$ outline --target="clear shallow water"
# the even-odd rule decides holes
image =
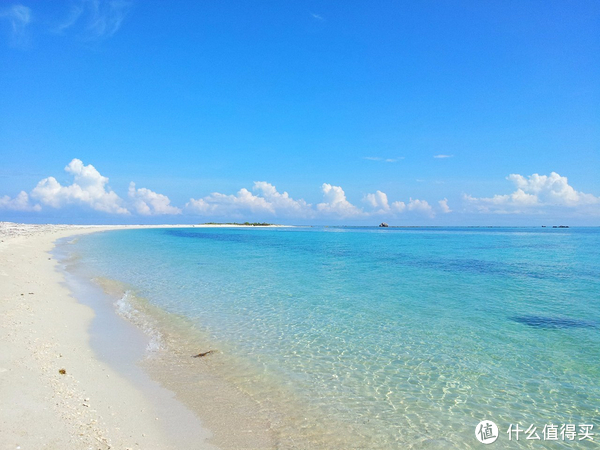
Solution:
[[[114,231],[81,237],[73,246],[90,273],[134,285],[136,294],[169,312],[184,315],[213,338],[294,394],[316,421],[348,424],[371,448],[467,448],[481,446],[474,438],[475,425],[482,419],[494,420],[499,426],[503,448],[509,446],[506,430],[509,424],[536,425],[540,434],[544,424],[589,423],[600,425],[600,229],[518,229],[456,228],[410,229],[336,228],[254,229],[220,229],[194,228]],[[562,443],[525,442],[523,437],[514,447],[559,448]],[[586,444],[566,442],[564,448],[583,448]]]

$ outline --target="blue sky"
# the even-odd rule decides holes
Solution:
[[[528,225],[563,223],[600,226],[600,2],[595,1],[350,1],[236,1],[71,1],[0,3],[0,216],[0,220],[36,222],[187,223],[221,220],[262,220],[281,223],[368,224],[384,221],[400,225]]]

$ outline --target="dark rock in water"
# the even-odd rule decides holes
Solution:
[[[595,328],[597,325],[591,322],[582,320],[558,317],[530,316],[515,316],[509,318],[509,319],[522,324],[537,328],[553,329],[574,328]]]
[[[378,226],[381,227],[389,227],[389,225],[387,223],[383,222]]]

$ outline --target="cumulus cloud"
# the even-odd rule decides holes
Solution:
[[[159,194],[147,188],[142,188],[136,189],[134,182],[130,182],[128,194],[133,204],[133,207],[138,214],[145,215],[173,215],[182,213],[182,209],[170,205],[170,199],[166,196],[162,194]]]
[[[428,201],[411,198],[408,204],[401,201],[390,202],[386,193],[379,190],[365,195],[362,200],[367,207],[366,211],[350,202],[341,186],[336,186],[326,183],[321,186],[323,201],[313,206],[303,200],[296,200],[290,197],[287,192],[280,193],[272,184],[263,181],[254,183],[252,192],[244,188],[240,190],[234,195],[229,195],[216,192],[199,199],[190,199],[185,208],[188,212],[209,216],[232,217],[241,218],[249,213],[262,214],[278,217],[295,217],[305,219],[311,218],[348,219],[387,215],[392,217],[405,212],[412,212],[420,216],[434,217],[435,213]]]
[[[241,213],[246,212],[275,214],[275,210],[271,204],[266,201],[263,197],[256,196],[246,189],[242,188],[234,195],[228,195],[215,192],[203,198],[197,200],[192,198],[186,205],[188,210],[205,215],[227,216],[229,215],[239,217]]]
[[[407,210],[417,212],[430,217],[434,217],[435,215],[433,209],[429,203],[425,200],[414,199],[410,198],[410,200],[406,207]]]
[[[512,174],[507,177],[516,187],[515,191],[509,194],[478,198],[465,194],[463,198],[468,207],[484,213],[496,213],[501,214],[535,212],[543,212],[545,208],[552,207],[600,212],[600,197],[577,191],[569,185],[567,177],[560,176],[557,172],[552,172],[549,176],[534,174],[527,177],[517,174]]]
[[[91,39],[104,39],[113,36],[120,28],[131,6],[131,2],[120,0],[80,0],[72,4],[70,13],[66,20],[57,27],[57,31],[61,32],[70,29],[76,28],[84,36]]]
[[[448,201],[447,198],[442,199],[444,200],[439,200],[438,202],[440,209],[443,213],[448,213],[452,212],[452,211],[448,205]]]
[[[41,180],[31,192],[31,198],[37,200],[40,204],[31,205],[29,195],[23,191],[16,198],[12,199],[8,196],[0,197],[0,209],[6,209],[26,211],[38,211],[42,210],[42,205],[58,209],[69,205],[89,207],[94,210],[114,214],[130,215],[129,206],[133,212],[142,215],[168,215],[181,214],[183,210],[172,205],[168,197],[145,188],[137,189],[134,182],[130,182],[127,203],[108,187],[108,178],[101,175],[92,164],[85,166],[80,159],[73,159],[65,168],[66,172],[73,176],[73,182],[69,185],[62,185],[55,177],[48,177]]]
[[[28,41],[27,27],[31,20],[31,9],[21,4],[16,4],[6,8],[0,9],[0,19],[4,19],[8,23],[10,30],[10,41],[11,45],[18,47],[26,45]]]
[[[388,200],[387,194],[379,190],[374,193],[365,195],[363,201],[373,209],[367,215],[382,215],[386,214],[391,216],[407,212],[411,212],[430,217],[434,217],[435,213],[430,204],[426,200],[412,199],[411,197],[408,204],[401,201],[395,201],[390,204]],[[448,212],[450,211],[446,204],[447,200],[439,201],[440,207],[443,203],[448,210],[443,212]]]
[[[122,199],[107,186],[109,180],[98,172],[91,164],[86,166],[78,159],[74,159],[65,167],[65,171],[74,176],[74,182],[68,186],[63,186],[53,177],[43,178],[31,192],[31,197],[38,200],[41,204],[50,206],[54,208],[59,208],[71,204],[88,206],[95,210],[110,213],[129,214],[128,210],[124,207]]]
[[[306,202],[303,199],[297,200],[292,199],[287,192],[279,193],[272,184],[265,182],[254,182],[253,191],[260,193],[265,200],[271,204],[277,213],[282,212],[288,215],[298,217],[310,217],[312,214],[312,210],[311,205]]]
[[[327,215],[333,215],[342,218],[358,217],[364,215],[364,212],[359,208],[350,203],[347,199],[344,190],[339,186],[333,186],[327,183],[323,183],[322,188],[324,202],[317,204],[317,211],[318,211]]]
[[[389,211],[390,209],[387,196],[384,192],[377,190],[376,192],[365,195],[363,201],[369,205],[379,213],[384,213]]]
[[[390,204],[388,200],[387,194],[378,190],[374,193],[366,194],[363,201],[373,209],[369,214],[373,215],[390,214],[401,213],[406,210],[406,204],[401,201],[395,201]]]
[[[378,216],[388,216],[392,217],[405,213],[414,213],[418,215],[432,217],[436,214],[427,201],[411,198],[409,202],[397,201],[389,201],[387,193],[378,190],[363,197],[364,209],[353,204],[349,201],[342,187],[324,183],[321,187],[323,201],[314,206],[302,199],[294,199],[286,192],[279,192],[274,185],[265,181],[254,182],[251,190],[243,188],[234,194],[226,194],[215,192],[199,199],[191,198],[184,209],[172,205],[169,197],[146,188],[137,188],[133,180],[129,185],[127,198],[123,199],[108,186],[109,179],[101,174],[92,164],[86,165],[79,159],[73,159],[64,169],[73,178],[70,184],[63,184],[53,177],[47,177],[38,182],[30,194],[22,190],[14,199],[7,196],[0,197],[0,210],[38,211],[48,208],[58,209],[69,206],[77,206],[107,213],[125,215],[133,213],[144,216],[175,215],[184,213],[227,218],[247,218],[250,214],[286,218],[298,218],[303,220],[317,218],[337,220],[346,219],[366,219]],[[445,198],[439,202],[441,212],[450,212]]]
[[[501,195],[497,195],[487,198],[476,198],[466,194],[463,197],[467,204],[473,207],[480,212],[489,213],[517,213],[531,211],[531,207],[540,206],[538,202],[537,196],[525,193],[522,189],[518,189],[511,194]]]
[[[591,194],[579,192],[569,185],[567,177],[563,177],[553,171],[549,176],[535,174],[531,175],[528,179],[520,175],[513,174],[508,177],[519,189],[527,193],[537,196],[540,202],[545,203],[566,206],[574,206],[600,203],[600,199]]]
[[[200,199],[191,199],[186,205],[187,210],[205,215],[220,216],[230,216],[241,217],[245,213],[265,214],[275,216],[301,217],[305,218],[312,217],[313,211],[310,204],[301,199],[296,201],[286,192],[281,193],[277,191],[276,187],[266,181],[255,182],[252,189],[256,195],[245,188],[240,189],[235,195],[228,195],[216,192]]]
[[[295,217],[304,219],[321,217],[334,219],[365,218],[378,215],[388,215],[392,216],[408,211],[431,217],[435,215],[433,209],[428,202],[423,200],[413,199],[407,204],[401,201],[390,202],[386,193],[379,190],[374,193],[366,194],[362,200],[370,210],[366,211],[354,205],[348,200],[342,187],[325,183],[321,186],[323,201],[314,207],[302,199],[298,200],[291,198],[287,192],[279,193],[274,185],[267,182],[254,182],[252,192],[245,188],[241,189],[234,195],[229,195],[216,192],[199,199],[192,199],[185,205],[188,212],[209,216],[232,217],[241,218],[249,213],[258,214],[264,214],[277,217]]]
[[[28,195],[25,191],[21,191],[13,200],[8,196],[0,197],[0,209],[3,209],[19,211],[40,211],[42,207],[38,204],[34,205],[30,204]]]
[[[406,205],[404,202],[400,201],[393,201],[390,208],[393,212],[397,213],[401,213],[405,211],[406,209]]]

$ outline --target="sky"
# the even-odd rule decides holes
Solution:
[[[199,223],[213,221],[262,221],[287,224],[375,225],[383,221],[393,225],[600,225],[600,4],[597,0],[381,1],[206,1],[72,0],[3,2],[0,9],[0,221],[68,223]]]

